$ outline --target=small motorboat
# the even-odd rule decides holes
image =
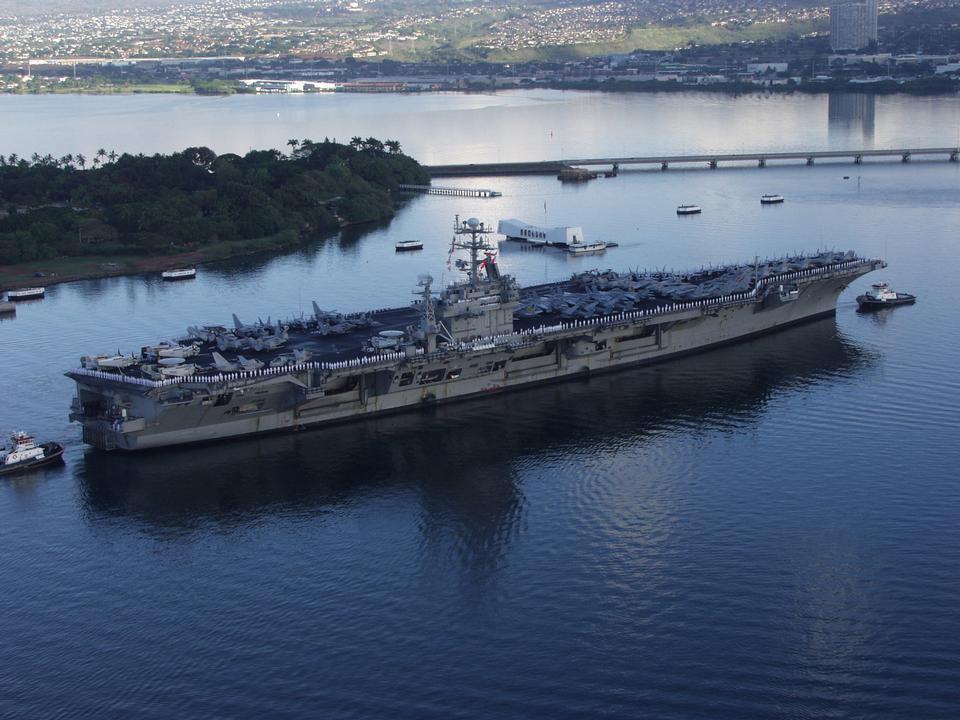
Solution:
[[[611,246],[605,242],[595,242],[591,243],[575,242],[567,245],[565,248],[568,253],[576,255],[581,254],[588,254],[602,252]]]
[[[779,204],[784,202],[784,197],[779,194],[763,194],[760,199],[761,204],[766,205],[775,204]]]
[[[31,287],[7,291],[7,299],[11,301],[25,300],[43,298],[45,294],[45,287]]]
[[[395,250],[399,252],[402,251],[423,250],[423,242],[416,240],[402,240],[395,243]]]
[[[37,445],[33,437],[23,432],[15,432],[11,437],[11,448],[0,451],[0,476],[28,470],[47,465],[62,462],[63,447],[58,443],[50,442]]]
[[[698,214],[702,212],[701,207],[696,205],[679,205],[676,211],[677,215],[689,215]]]
[[[872,285],[870,289],[864,294],[857,297],[856,300],[861,310],[868,310],[877,309],[901,305],[907,305],[915,303],[916,299],[914,295],[892,291],[886,282],[879,282]]]
[[[161,276],[164,281],[176,281],[196,278],[196,268],[180,268],[178,269],[171,269],[162,272]]]

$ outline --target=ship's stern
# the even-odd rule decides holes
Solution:
[[[81,424],[83,442],[101,450],[132,450],[137,448],[137,437],[146,430],[147,422],[142,412],[138,413],[137,408],[144,403],[142,395],[129,388],[113,387],[115,383],[98,383],[89,378],[69,372],[65,374],[77,383],[77,392],[72,401],[68,420]]]

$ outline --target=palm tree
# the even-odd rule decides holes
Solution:
[[[384,149],[384,143],[373,137],[368,137],[363,143],[364,149],[367,149],[382,152]]]
[[[76,154],[76,161],[81,168],[84,169],[86,164],[86,157],[82,154]]]
[[[300,144],[300,141],[296,139],[289,139],[286,144],[291,147],[291,155],[295,153],[297,148]]]
[[[384,144],[391,154],[399,154],[401,150],[401,146],[399,142],[395,140],[387,140]]]
[[[15,153],[11,153],[8,157],[9,164],[12,165],[16,165],[18,162],[19,158],[17,154]]]
[[[118,156],[116,152],[117,151],[112,150],[108,153],[108,157],[111,163],[115,162]]]
[[[364,143],[360,136],[355,136],[350,139],[349,145],[357,150],[361,149]]]
[[[31,160],[34,165],[36,165],[40,163],[41,157],[38,152],[34,152],[31,157]]]
[[[96,156],[99,160],[101,163],[106,156],[107,156],[107,151],[103,148],[101,148],[97,150]]]

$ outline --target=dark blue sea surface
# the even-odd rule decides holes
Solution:
[[[197,281],[165,284],[153,275],[52,285],[45,300],[20,304],[16,317],[0,323],[0,430],[23,428],[66,444],[66,465],[0,481],[0,716],[15,718],[638,718],[956,718],[960,712],[960,399],[957,279],[960,274],[960,165],[942,160],[906,163],[831,164],[633,172],[572,188],[547,177],[456,180],[503,191],[497,200],[417,197],[387,226],[353,230],[276,258],[253,257],[200,268]],[[62,375],[82,354],[131,350],[181,333],[191,324],[295,315],[311,305],[348,310],[407,304],[421,271],[448,282],[447,253],[454,213],[491,221],[512,216],[539,224],[582,224],[588,237],[621,243],[603,256],[571,258],[552,252],[502,248],[500,266],[528,285],[594,267],[685,268],[821,248],[851,249],[890,261],[889,268],[851,283],[832,318],[673,361],[494,397],[317,430],[133,455],[96,452],[84,446],[66,418],[74,388]],[[681,117],[688,111],[735,119],[728,144],[750,145],[749,99],[638,98],[637,121]],[[878,279],[918,296],[916,306],[859,315],[853,298]],[[898,99],[946,135],[923,144],[948,145],[956,132],[958,102]],[[906,141],[918,126],[893,118],[886,104],[869,133]],[[839,134],[852,123],[863,141],[865,109],[816,121]],[[424,239],[424,252],[395,255],[395,239]],[[673,209],[685,201],[702,205],[703,215],[678,219]],[[789,128],[803,109],[783,102],[780,119]],[[785,194],[783,206],[760,207],[759,195]],[[662,149],[655,138],[637,153]],[[437,99],[424,98],[427,121]]]

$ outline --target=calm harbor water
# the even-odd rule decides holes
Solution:
[[[960,145],[960,98],[856,95],[759,95],[734,98],[724,95],[605,94],[546,90],[475,94],[445,93],[418,95],[325,94],[212,97],[184,96],[17,96],[0,94],[0,118],[3,122],[0,152],[17,155],[84,153],[91,158],[99,148],[121,152],[167,152],[205,144],[219,154],[271,147],[286,150],[289,138],[331,138],[344,142],[354,136],[399,139],[404,149],[425,164],[504,161],[708,152],[902,147]]]
[[[67,465],[0,483],[0,717],[684,717],[956,717],[960,704],[960,528],[957,359],[960,337],[953,296],[959,271],[960,165],[941,161],[628,172],[574,188],[547,177],[459,180],[504,192],[497,200],[416,197],[386,226],[353,231],[276,258],[250,258],[202,268],[194,282],[165,284],[152,275],[51,286],[46,300],[20,305],[15,319],[0,321],[0,430],[24,427],[67,445]],[[889,269],[853,283],[840,299],[837,317],[678,361],[410,414],[301,433],[129,456],[92,452],[65,419],[73,389],[63,374],[83,353],[122,350],[182,334],[187,324],[296,315],[314,300],[324,307],[350,310],[406,304],[421,271],[446,281],[450,223],[455,215],[584,226],[587,237],[619,241],[620,247],[589,259],[503,247],[500,265],[528,285],[594,267],[692,267],[829,246],[888,258]],[[351,98],[0,98],[5,152],[76,152],[67,142],[150,152],[203,143],[223,152],[282,143],[290,136],[389,135],[427,163],[549,156],[551,127],[565,138],[563,155],[690,150],[953,144],[960,116],[957,98],[744,98],[515,93],[506,95]],[[920,296],[917,305],[874,316],[857,314],[853,298],[877,278]],[[424,239],[424,252],[394,255],[395,239]],[[702,205],[702,216],[677,218],[673,208],[684,201]],[[72,121],[71,135],[50,128],[50,112]],[[760,207],[765,192],[785,194],[783,206]],[[277,112],[301,119],[269,128]]]

